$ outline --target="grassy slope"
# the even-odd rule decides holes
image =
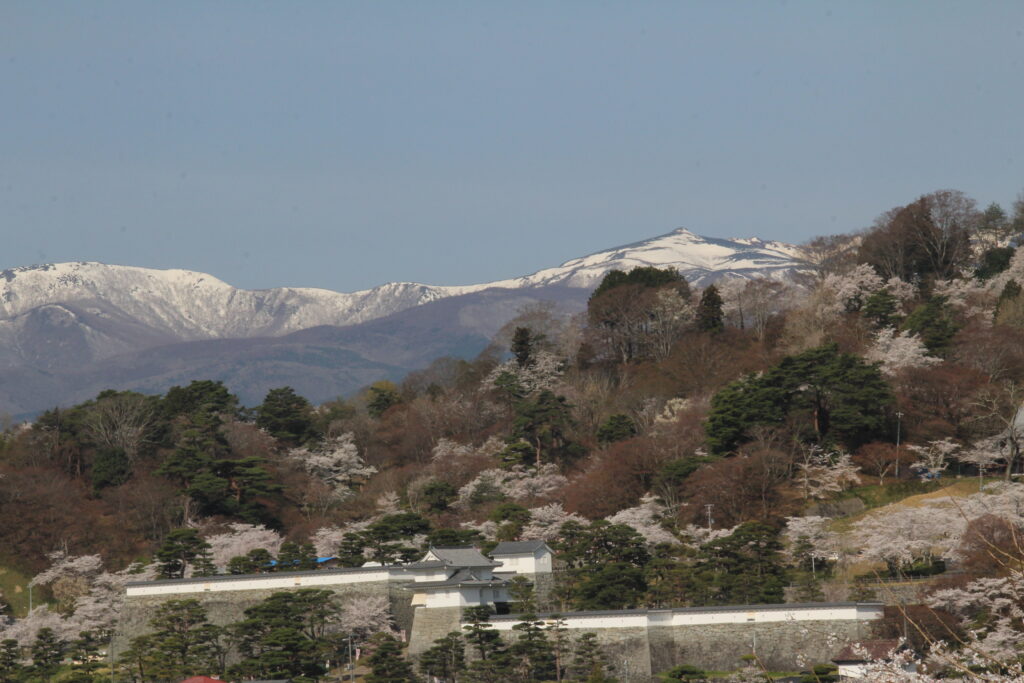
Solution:
[[[964,498],[979,492],[980,483],[978,478],[964,478],[927,490],[932,487],[922,486],[923,493],[911,493],[904,484],[858,487],[852,494],[864,501],[868,509],[856,515],[835,520],[832,524],[832,530],[846,534],[852,529],[853,524],[867,516],[881,510],[894,510],[901,507],[918,507],[930,500]],[[848,565],[837,573],[837,578],[847,579],[874,571],[885,573],[885,566],[862,562]],[[848,537],[845,544],[850,547],[854,544]],[[985,484],[999,479],[987,478]]]
[[[0,562],[0,592],[3,596],[4,601],[8,603],[12,608],[15,616],[23,616],[27,613],[29,600],[28,591],[28,582],[30,577],[7,565]],[[34,594],[34,598],[39,597]]]

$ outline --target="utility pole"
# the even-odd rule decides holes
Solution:
[[[900,451],[901,429],[901,421],[904,413],[898,410],[895,414],[897,418],[896,453],[895,476],[897,480],[899,479],[900,461]]]
[[[356,681],[354,670],[353,652],[352,647],[352,635],[347,636],[348,652],[348,657],[349,661],[348,665],[349,673],[349,677],[350,681]]]

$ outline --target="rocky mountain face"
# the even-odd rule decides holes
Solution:
[[[106,388],[161,392],[176,384],[204,378],[223,380],[250,405],[259,403],[269,388],[290,384],[313,401],[320,401],[346,394],[380,378],[395,379],[441,355],[470,356],[482,350],[490,336],[526,304],[553,300],[565,313],[582,310],[589,292],[609,270],[641,266],[674,267],[699,287],[721,277],[768,277],[786,279],[808,267],[797,246],[751,239],[725,240],[700,237],[684,229],[659,237],[586,256],[520,278],[466,286],[433,286],[414,283],[391,283],[351,294],[308,288],[241,290],[203,273],[87,263],[65,263],[9,269],[0,273],[0,411],[25,417],[55,405],[69,405],[91,397]]]

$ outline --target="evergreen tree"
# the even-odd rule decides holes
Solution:
[[[511,608],[515,613],[526,614],[532,614],[536,609],[534,585],[525,575],[517,574],[510,579],[508,590],[511,601]]]
[[[872,321],[876,328],[890,327],[895,324],[899,303],[895,296],[886,288],[882,288],[869,296],[866,300],[862,309],[863,316]]]
[[[624,440],[636,435],[637,431],[636,425],[628,415],[622,414],[616,414],[609,417],[599,428],[597,432],[597,438],[600,443],[606,444]]]
[[[1010,279],[1005,284],[997,301],[994,313],[994,320],[997,324],[1018,327],[1024,326],[1024,297],[1021,296],[1022,288],[1015,280]]]
[[[513,334],[512,344],[510,349],[516,360],[518,366],[522,368],[532,364],[537,345],[543,339],[543,335],[535,335],[529,327],[516,327]]]
[[[371,673],[365,677],[366,683],[411,683],[416,681],[411,664],[403,658],[401,644],[392,636],[385,634],[376,634],[372,640],[376,648],[373,654],[368,660],[371,668]]]
[[[71,683],[97,683],[99,679],[97,671],[104,666],[100,653],[100,640],[90,631],[84,631],[79,634],[79,638],[74,641],[71,648],[72,674],[67,680]]]
[[[48,627],[43,627],[38,631],[31,647],[32,664],[31,669],[32,675],[36,676],[45,681],[51,680],[60,667],[66,648],[66,643],[59,639],[53,630]]]
[[[94,491],[99,491],[104,488],[118,486],[126,482],[131,477],[132,471],[131,464],[123,449],[113,448],[100,448],[95,454],[91,471],[91,478]]]
[[[783,592],[786,582],[777,530],[758,522],[748,522],[740,525],[730,536],[717,539],[702,546],[692,571],[699,587],[696,597],[699,604],[746,604],[781,603],[784,599]]]
[[[531,681],[535,680],[546,681],[556,677],[555,668],[555,656],[551,645],[546,636],[544,622],[537,619],[535,615],[529,614],[523,614],[520,622],[511,627],[518,635],[517,640],[508,648],[510,659],[514,663],[520,677],[524,680]]]
[[[420,656],[419,669],[424,674],[447,682],[455,681],[460,672],[466,668],[465,657],[465,647],[462,635],[458,632],[451,632],[442,638],[434,641],[434,645]]]
[[[919,336],[932,355],[944,356],[948,354],[951,348],[953,336],[957,330],[957,326],[943,297],[932,297],[929,301],[916,308],[904,321],[903,328]]]
[[[604,565],[597,569],[577,573],[579,577],[573,592],[574,603],[578,608],[584,610],[602,610],[635,608],[639,605],[647,589],[643,569],[620,562]]]
[[[344,533],[341,543],[334,553],[343,567],[360,567],[367,561],[364,552],[365,544],[362,535],[354,532]]]
[[[245,619],[231,627],[242,660],[232,669],[236,675],[271,679],[280,678],[318,677],[326,672],[322,664],[331,648],[327,630],[328,625],[339,609],[334,594],[327,590],[304,589],[295,591],[275,593],[261,603],[245,610]]]
[[[148,674],[155,678],[179,679],[198,674],[216,673],[220,671],[219,661],[222,653],[220,628],[208,622],[205,608],[195,599],[167,601],[157,608],[149,624],[154,631],[147,638],[133,643],[135,659],[148,663]]]
[[[422,488],[420,492],[420,497],[422,501],[426,506],[428,511],[435,512],[442,512],[448,509],[449,505],[457,499],[458,491],[451,483],[438,479],[431,481]]]
[[[185,489],[189,488],[196,477],[206,472],[214,460],[215,445],[213,437],[200,425],[193,424],[181,434],[172,453],[161,464],[156,473],[177,482]]]
[[[269,390],[262,404],[256,410],[256,424],[276,438],[289,445],[298,445],[314,437],[312,407],[306,399],[300,396],[289,386]]]
[[[164,396],[161,402],[161,411],[168,420],[181,416],[190,416],[201,413],[237,415],[239,406],[239,398],[232,394],[221,381],[205,380],[194,380],[186,387],[177,386],[171,387]]]
[[[590,300],[596,299],[614,289],[630,285],[637,285],[643,288],[653,289],[671,285],[675,287],[685,299],[689,300],[690,296],[689,285],[676,269],[672,268],[659,269],[652,266],[638,266],[631,269],[628,273],[615,269],[606,273],[601,282],[591,295]]]
[[[369,388],[369,393],[367,403],[367,409],[372,418],[379,418],[391,407],[401,402],[401,397],[394,384],[390,382],[383,381],[376,383]]]
[[[542,463],[544,454],[547,454],[549,461],[564,461],[571,460],[582,454],[579,447],[568,439],[566,433],[571,423],[571,407],[564,396],[558,396],[548,390],[542,390],[534,400],[522,400],[517,407],[517,415],[513,424],[513,438],[522,440],[530,444],[534,449],[535,463],[538,468]]]
[[[977,278],[981,280],[987,280],[1004,271],[1008,268],[1015,252],[1014,247],[996,247],[985,251],[980,258],[980,262],[974,273]]]
[[[597,641],[597,634],[590,632],[582,633],[576,643],[573,660],[570,671],[577,680],[593,683],[612,683],[613,679],[606,677],[611,668],[607,665],[601,646]]]
[[[16,640],[12,639],[5,639],[0,644],[0,683],[14,683],[19,680],[23,672],[24,668],[21,664],[20,646]]]
[[[267,570],[273,559],[269,551],[261,548],[249,551],[246,555],[236,556],[230,559],[227,566],[228,573],[234,575],[253,574]]]
[[[302,544],[291,541],[287,541],[282,544],[278,555],[276,568],[281,571],[306,571],[316,569],[317,565],[317,556],[313,544],[307,542]]]
[[[696,313],[696,325],[698,330],[706,332],[721,332],[724,328],[723,301],[716,286],[711,284],[703,292]]]
[[[205,568],[210,564],[209,557],[210,546],[198,534],[198,530],[191,528],[183,528],[171,531],[167,536],[156,554],[161,578],[183,578],[189,566]]]
[[[464,612],[463,621],[468,624],[463,627],[465,640],[474,648],[478,659],[484,661],[499,655],[504,649],[501,642],[500,636],[489,623],[491,612],[490,606],[485,605],[466,608]]]
[[[711,410],[705,425],[709,445],[713,453],[723,455],[732,451],[744,440],[748,429],[755,425],[780,425],[789,417],[805,416],[810,438],[820,443],[832,438],[854,448],[873,439],[886,438],[885,407],[893,401],[890,389],[878,368],[851,354],[840,353],[834,343],[784,358],[777,366],[756,377],[749,376],[728,384],[711,399]]]

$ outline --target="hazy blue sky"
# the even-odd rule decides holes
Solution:
[[[590,252],[660,234],[681,226],[711,236],[756,236],[793,241],[866,227],[882,211],[933,190],[952,187],[1008,207],[1024,183],[1024,2],[820,2],[531,2],[97,1],[0,0],[0,217],[3,233],[2,267],[72,259],[197,269],[244,287],[299,285],[351,290],[398,279],[458,285],[520,275]]]

